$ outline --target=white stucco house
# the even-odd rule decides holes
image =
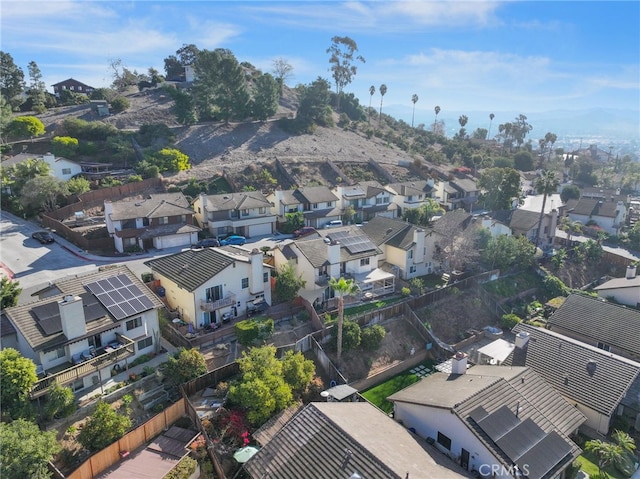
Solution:
[[[57,157],[51,153],[47,153],[43,155],[35,155],[27,153],[21,153],[12,157],[2,161],[2,167],[6,167],[13,166],[29,159],[33,159],[40,160],[48,164],[50,168],[50,175],[62,181],[66,181],[74,177],[82,172],[81,164],[63,157]]]
[[[18,349],[22,355],[35,361],[41,378],[32,391],[32,399],[46,394],[49,386],[54,382],[70,387],[75,391],[101,386],[110,377],[113,370],[118,371],[125,368],[127,363],[145,353],[155,352],[160,346],[158,311],[163,305],[154,294],[125,266],[117,266],[56,282],[49,286],[38,301],[5,309],[4,314],[16,332]]]
[[[322,228],[328,223],[332,221],[341,219],[342,211],[339,199],[327,186],[315,186],[311,187],[303,187],[292,190],[275,190],[268,198],[272,205],[279,222],[286,222],[286,213],[292,213],[301,212],[304,218],[305,226],[311,226],[315,228]]]
[[[398,209],[398,205],[392,201],[392,193],[374,180],[346,186],[342,185],[336,187],[334,191],[335,195],[339,198],[340,206],[343,212],[346,208],[351,207],[355,213],[355,219],[366,222],[376,216],[382,216],[392,218],[397,217]]]
[[[240,247],[226,246],[222,247],[186,250],[179,253],[158,258],[145,262],[164,290],[166,300],[171,308],[180,312],[181,319],[196,329],[208,329],[220,327],[224,323],[245,315],[248,308],[256,302],[263,301],[271,305],[271,266],[264,263],[264,254],[256,249],[250,251]]]

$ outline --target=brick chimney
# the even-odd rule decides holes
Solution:
[[[65,335],[69,340],[86,335],[86,325],[83,302],[79,296],[67,295],[58,303],[61,320],[62,330]]]
[[[463,352],[456,352],[452,359],[452,374],[466,374],[467,367],[467,363],[468,355]]]

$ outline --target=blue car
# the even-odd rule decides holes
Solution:
[[[244,245],[246,242],[246,238],[243,236],[235,235],[231,235],[224,239],[220,240],[220,244],[221,246],[232,245]]]

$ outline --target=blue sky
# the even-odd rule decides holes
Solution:
[[[40,68],[47,86],[70,77],[96,87],[110,85],[109,59],[120,58],[124,66],[143,72],[152,66],[164,73],[164,59],[185,44],[193,43],[200,49],[229,48],[240,61],[248,61],[266,72],[271,71],[274,58],[282,57],[294,67],[294,76],[288,84],[309,83],[319,76],[330,79],[327,49],[334,35],[353,37],[366,61],[345,91],[354,93],[366,107],[369,103],[369,86],[388,85],[383,107],[411,109],[411,95],[417,93],[416,123],[433,121],[433,107],[438,105],[445,111],[469,112],[516,111],[523,113],[594,108],[640,109],[640,1],[563,1],[510,2],[414,1],[410,2],[266,1],[56,1],[1,1],[1,49],[9,53],[28,76],[27,63],[34,59]],[[379,107],[380,97],[377,92],[371,105]]]

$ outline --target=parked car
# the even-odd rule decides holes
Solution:
[[[243,236],[236,235],[232,235],[227,237],[222,240],[220,240],[220,244],[221,246],[232,245],[244,245],[246,242],[246,238]]]
[[[294,232],[294,236],[295,238],[299,238],[313,233],[317,232],[315,228],[310,226],[304,226]]]
[[[331,228],[344,226],[342,220],[334,220],[325,224],[325,228]]]
[[[216,247],[220,246],[220,242],[215,238],[207,238],[198,242],[191,247],[195,248]]]
[[[32,238],[37,240],[42,244],[44,244],[53,243],[55,240],[52,234],[47,231],[39,231],[32,234]]]

